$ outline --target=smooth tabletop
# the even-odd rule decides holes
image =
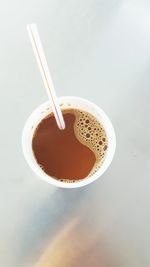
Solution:
[[[0,18],[0,30],[1,34],[0,53],[0,163],[0,266],[7,267],[32,267],[41,259],[41,255],[49,248],[51,252],[47,253],[49,264],[41,267],[61,266],[70,267],[150,267],[150,125],[149,121],[150,105],[150,2],[145,0],[48,0],[42,0],[10,1],[6,0],[1,3]],[[114,126],[117,139],[117,147],[115,157],[107,172],[97,181],[90,185],[80,189],[65,190],[56,188],[37,178],[27,165],[23,156],[21,144],[22,129],[29,114],[39,105],[47,100],[47,96],[35,60],[26,29],[26,23],[37,23],[58,96],[69,95],[84,97],[96,103],[108,114]],[[56,258],[60,259],[61,265],[55,262]]]

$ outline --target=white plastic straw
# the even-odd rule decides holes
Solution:
[[[36,24],[30,24],[26,26],[28,27],[27,28],[32,46],[40,71],[45,87],[47,91],[47,92],[55,119],[56,119],[57,124],[60,129],[64,129],[65,128],[65,124],[63,116],[59,105],[57,99],[56,94],[49,70],[48,66],[44,52],[40,38],[38,32]]]

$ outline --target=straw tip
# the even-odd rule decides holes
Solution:
[[[36,27],[36,23],[30,23],[26,24],[27,29],[31,27]]]
[[[58,125],[59,129],[61,130],[65,130],[65,123],[63,121],[61,125]]]

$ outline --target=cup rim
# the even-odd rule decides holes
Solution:
[[[77,188],[82,187],[89,184],[93,182],[102,176],[103,173],[107,170],[111,163],[114,156],[115,151],[116,147],[116,138],[114,129],[112,124],[109,118],[103,110],[98,106],[92,102],[86,99],[80,97],[72,96],[63,96],[58,98],[59,103],[60,102],[67,102],[70,100],[74,99],[78,101],[83,102],[98,112],[100,116],[102,116],[105,121],[106,122],[108,127],[111,134],[111,142],[108,146],[108,150],[104,161],[98,170],[91,176],[83,179],[74,183],[70,182],[71,183],[62,182],[48,175],[41,169],[36,161],[37,160],[32,160],[28,152],[27,147],[27,136],[29,128],[29,126],[31,123],[33,116],[37,113],[39,109],[48,105],[50,101],[47,101],[38,106],[29,116],[27,120],[23,129],[22,136],[22,147],[24,156],[28,164],[35,174],[41,179],[57,187],[66,188]],[[35,158],[32,151],[32,156]],[[105,128],[106,133],[107,135],[107,132]]]

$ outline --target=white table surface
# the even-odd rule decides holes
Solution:
[[[97,236],[94,254],[95,263],[88,266],[117,267],[150,267],[150,118],[150,0],[31,0],[21,1],[17,0],[11,1],[1,1],[0,16],[0,31],[1,35],[0,50],[0,163],[0,267],[16,267],[33,266],[52,238],[57,236],[60,231],[76,217],[81,222],[78,230],[86,229],[89,237]],[[47,100],[46,95],[33,54],[26,30],[26,23],[37,22],[55,85],[58,95],[71,95],[80,96],[91,100],[103,108],[112,121],[115,128],[117,139],[117,148],[114,160],[111,166],[101,179],[91,185],[81,189],[69,190],[58,189],[38,179],[27,165],[23,157],[21,145],[21,139],[22,129],[27,117],[38,105]],[[88,267],[83,259],[77,262],[77,266]],[[90,250],[87,257],[90,263],[92,249]]]

